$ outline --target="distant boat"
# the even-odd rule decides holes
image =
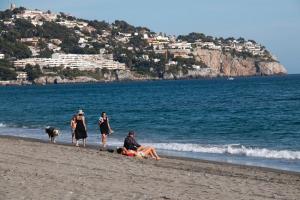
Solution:
[[[228,80],[234,80],[234,78],[232,77],[228,77],[227,81]]]

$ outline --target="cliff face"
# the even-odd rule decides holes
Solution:
[[[70,79],[62,78],[59,76],[43,76],[34,80],[33,83],[41,85],[48,84],[53,84],[70,83],[76,83],[93,82],[97,82],[97,80],[89,77],[84,76],[80,76],[73,79]]]
[[[273,75],[286,74],[287,72],[285,68],[279,62],[273,61],[263,61],[258,58],[249,58],[251,57],[243,58],[233,56],[229,53],[223,53],[222,51],[205,49],[197,49],[194,53],[196,60],[202,62],[211,69],[213,73],[223,76],[242,76],[265,75]]]
[[[104,73],[102,78],[101,79],[97,79],[85,76],[80,76],[72,78],[73,79],[67,78],[63,78],[59,76],[43,76],[36,79],[32,82],[35,84],[43,85],[48,84],[52,84],[73,83],[77,83],[98,82],[108,82],[117,81],[138,80],[148,80],[157,79],[159,78],[155,78],[138,74],[129,70],[117,70],[113,71],[108,71]]]

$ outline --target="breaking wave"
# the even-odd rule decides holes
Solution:
[[[192,144],[170,143],[152,143],[146,145],[153,146],[158,149],[165,150],[179,151],[188,152],[207,153],[224,154],[239,155],[253,157],[269,158],[276,159],[300,159],[300,151],[282,150],[274,150],[263,148],[246,147],[242,145],[237,144],[221,145],[210,145]]]
[[[6,127],[6,124],[2,123],[0,123],[0,128],[2,128]]]

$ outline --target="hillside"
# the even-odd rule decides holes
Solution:
[[[172,36],[161,33],[156,33],[145,27],[135,27],[124,21],[117,20],[111,24],[104,21],[79,19],[64,13],[54,13],[48,11],[31,10],[21,7],[0,11],[0,80],[17,80],[22,83],[27,81],[41,84],[49,83],[97,81],[133,80],[154,79],[172,79],[229,76],[277,75],[287,73],[285,69],[273,55],[262,45],[257,43],[253,40],[246,40],[242,38],[216,38],[200,33],[191,33],[187,35]]]

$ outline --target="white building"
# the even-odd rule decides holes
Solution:
[[[17,77],[16,77],[18,81],[26,81],[28,77],[28,76],[27,72],[15,72],[17,73]]]
[[[35,25],[39,24],[40,26],[43,22],[41,21],[53,21],[57,19],[57,15],[55,14],[50,13],[41,11],[39,10],[25,10],[21,13],[16,15],[16,18],[29,19],[30,19],[33,24]]]
[[[221,50],[222,48],[222,47],[218,45],[214,45],[216,44],[212,42],[200,42],[196,44],[202,48],[206,48],[216,50]]]
[[[125,64],[113,60],[113,55],[111,54],[68,54],[54,53],[51,58],[29,58],[15,61],[13,65],[17,68],[24,68],[27,64],[34,65],[38,65],[43,68],[46,67],[59,67],[83,70],[87,70],[92,71],[96,69],[101,69],[105,68],[113,70],[117,69],[121,70],[125,70]]]
[[[2,54],[0,54],[0,59],[4,59],[5,58],[5,54],[0,53]]]
[[[191,49],[192,47],[191,43],[185,42],[179,42],[175,43],[171,43],[167,46],[169,46],[169,48],[174,49]]]

